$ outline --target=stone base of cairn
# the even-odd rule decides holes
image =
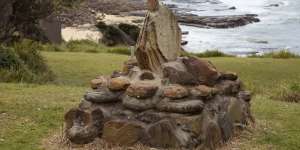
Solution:
[[[176,61],[169,62],[162,65],[162,74],[157,74],[147,70],[141,70],[138,66],[136,60],[130,60],[125,63],[124,68],[122,72],[115,72],[109,77],[101,76],[91,81],[92,90],[88,91],[84,96],[78,108],[72,109],[65,114],[65,122],[66,126],[65,131],[67,138],[72,142],[78,144],[86,144],[91,142],[96,138],[101,138],[110,143],[120,145],[128,146],[140,143],[152,147],[161,148],[192,149],[196,148],[203,149],[215,149],[223,143],[229,140],[234,135],[235,131],[241,129],[247,125],[252,119],[250,111],[250,104],[251,96],[249,92],[244,90],[242,83],[235,73],[225,72],[218,72],[210,62],[191,57],[178,57]]]

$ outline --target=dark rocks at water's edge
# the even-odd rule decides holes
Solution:
[[[66,131],[67,138],[72,142],[78,144],[84,144],[92,142],[95,138],[101,138],[110,143],[130,146],[139,143],[152,147],[160,148],[215,149],[224,142],[232,138],[237,131],[240,130],[239,126],[250,124],[253,118],[250,112],[251,93],[245,90],[237,74],[230,72],[219,72],[210,62],[189,57],[179,57],[177,60],[169,62],[163,65],[163,69],[166,74],[164,77],[154,72],[147,70],[142,70],[135,65],[128,67],[120,76],[104,77],[98,77],[90,82],[92,90],[86,93],[79,107],[72,109],[65,115]],[[186,74],[186,81],[182,78],[172,76],[175,71],[178,76],[181,72]]]
[[[248,24],[259,22],[260,20],[256,14],[235,15],[213,16],[200,16],[192,14],[184,13],[175,13],[177,17],[179,23],[189,26],[193,26],[201,28],[232,28],[242,26],[244,26]],[[134,11],[127,13],[128,15],[137,16],[145,16],[146,11]]]
[[[80,25],[89,23],[90,24],[96,24],[99,16],[96,14],[101,13],[116,15],[135,16],[139,16],[144,17],[147,11],[145,9],[145,5],[144,1],[130,0],[120,0],[122,1],[115,0],[109,1],[99,0],[101,1],[93,0],[89,0],[77,9],[71,9],[62,11],[59,17],[60,21],[62,22],[63,26],[69,26]],[[193,14],[185,13],[178,13],[176,10],[176,5],[167,5],[167,7],[173,9],[176,15],[179,22],[185,25],[194,26],[202,28],[232,28],[246,25],[252,23],[259,22],[258,16],[254,14],[236,15],[212,16],[198,16]],[[228,9],[235,9],[235,7],[231,7]]]
[[[258,22],[260,21],[255,14],[248,14],[244,15],[235,15],[215,16],[204,16],[186,15],[182,15],[178,16],[178,20],[181,24],[185,25],[198,27],[203,28],[232,28],[246,25],[252,23]]]

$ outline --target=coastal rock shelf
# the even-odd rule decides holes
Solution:
[[[65,132],[66,136],[72,143],[81,144],[86,144],[92,142],[97,138],[101,138],[108,143],[124,146],[129,146],[137,144],[143,144],[150,147],[161,148],[184,149],[215,149],[232,138],[238,130],[241,130],[253,120],[250,109],[251,93],[245,90],[237,74],[230,72],[219,72],[211,62],[193,57],[188,57],[180,56],[181,46],[180,47],[181,35],[181,31],[178,25],[175,15],[167,8],[159,5],[157,0],[148,0],[148,7],[149,11],[146,18],[136,46],[135,56],[125,62],[122,71],[116,71],[110,76],[100,76],[91,81],[91,89],[85,93],[79,107],[72,109],[65,114]]]

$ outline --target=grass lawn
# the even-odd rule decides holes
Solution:
[[[88,82],[94,77],[100,74],[108,74],[115,70],[121,69],[123,61],[127,60],[127,56],[101,53],[82,53],[60,52],[42,52],[51,68],[57,76],[57,80],[52,84],[43,85],[27,84],[0,83],[0,150],[31,150],[40,149],[42,139],[48,136],[52,133],[62,128],[64,112],[73,106],[77,106],[83,94],[88,88]],[[300,149],[300,104],[282,102],[270,97],[278,92],[285,86],[295,82],[300,82],[300,59],[292,59],[248,58],[208,58],[221,70],[229,70],[238,73],[244,82],[247,88],[255,93],[252,103],[252,109],[257,121],[257,128],[253,134],[247,135],[240,138],[239,149],[261,149],[296,150]]]

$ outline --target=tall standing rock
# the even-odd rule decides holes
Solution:
[[[144,25],[141,31],[137,44],[136,53],[136,57],[138,61],[139,66],[143,69],[147,69],[160,74],[162,73],[162,69],[161,65],[166,62],[173,61],[179,56],[181,49],[181,31],[179,26],[177,22],[176,16],[167,7],[160,5],[158,0],[148,0],[148,12],[145,19]]]

